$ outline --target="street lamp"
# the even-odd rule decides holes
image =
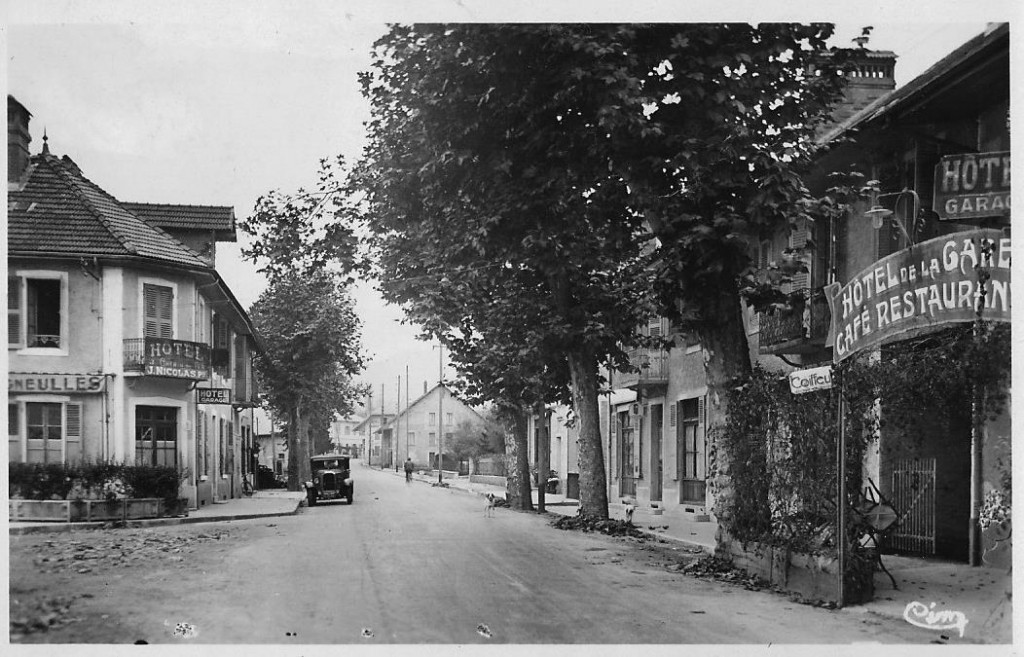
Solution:
[[[886,219],[890,219],[901,231],[907,239],[908,245],[913,245],[915,241],[906,227],[908,217],[911,222],[910,229],[916,236],[917,228],[917,221],[920,210],[920,199],[915,190],[905,188],[898,192],[875,195],[871,207],[865,213],[872,221],[872,225],[876,230],[882,228]],[[909,217],[905,216],[901,219],[897,213],[900,203],[908,195],[912,201],[912,211]],[[893,196],[897,197],[892,209],[886,208],[879,203],[880,199]]]

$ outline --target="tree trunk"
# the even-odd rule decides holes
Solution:
[[[737,286],[722,285],[715,295],[709,295],[701,306],[702,331],[701,340],[703,347],[707,391],[706,414],[709,486],[711,493],[711,507],[717,507],[732,495],[732,487],[729,475],[729,456],[716,437],[728,416],[728,391],[750,378],[752,370],[749,348],[743,323],[740,297]]]
[[[537,510],[542,513],[546,511],[546,487],[549,469],[548,465],[549,455],[547,432],[547,412],[546,406],[542,401],[534,405],[533,413],[538,446],[537,463],[537,478],[538,500]]]
[[[300,444],[297,417],[297,409],[294,408],[289,411],[288,418],[287,437],[288,453],[287,476],[288,491],[297,491],[301,490],[301,484],[299,468],[300,467],[299,442]]]
[[[528,511],[533,510],[530,482],[530,476],[527,441],[527,424],[525,412],[521,409],[509,407],[502,409],[501,416],[506,430],[506,489],[507,499],[511,508]]]
[[[604,456],[601,441],[597,383],[597,363],[593,354],[586,352],[569,354],[568,358],[572,383],[572,392],[579,430],[580,504],[580,515],[607,519],[608,515],[607,483]]]

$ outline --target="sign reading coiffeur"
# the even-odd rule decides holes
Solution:
[[[830,365],[820,367],[790,372],[788,376],[792,394],[800,394],[819,390],[830,389],[832,386],[832,369]]]
[[[981,314],[985,320],[1010,321],[1010,260],[1011,240],[1002,231],[989,229],[960,232],[926,241],[886,257],[860,273],[843,286],[836,284],[826,287],[832,314],[832,323],[829,338],[834,350],[834,362],[838,362],[864,348],[877,345],[896,335],[908,332],[921,333],[940,329],[944,324],[973,321],[981,294],[976,266],[981,265],[989,272]]]
[[[942,220],[955,221],[980,218],[1007,216],[1010,210],[1011,188],[1010,184],[1011,160],[1009,151],[952,155],[942,157],[935,169],[935,188],[933,208]]]

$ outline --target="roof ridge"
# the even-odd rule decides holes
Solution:
[[[189,247],[182,242],[159,227],[151,224],[142,219],[125,207],[123,203],[81,173],[80,169],[75,172],[67,170],[62,159],[52,154],[39,154],[50,164],[56,164],[54,170],[65,179],[79,199],[88,210],[104,227],[112,237],[116,240],[130,253],[136,256],[142,256],[141,251],[138,246],[120,231],[115,230],[109,218],[91,202],[79,185],[87,185],[95,192],[101,194],[119,207],[136,221],[171,241],[174,246],[180,248],[187,254],[195,258],[205,265],[205,261],[200,254]]]
[[[100,223],[108,233],[130,253],[139,256],[139,248],[118,231],[114,230],[109,219],[93,205],[84,192],[79,186],[79,182],[73,174],[66,169],[61,159],[50,153],[41,153],[38,157],[42,158],[61,179],[65,181],[82,204]],[[93,184],[79,172],[76,177]]]

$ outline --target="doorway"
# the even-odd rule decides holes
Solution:
[[[662,502],[663,488],[662,433],[663,429],[663,404],[652,404],[650,408],[650,438],[651,442],[650,457],[651,486],[650,497],[651,502]]]

